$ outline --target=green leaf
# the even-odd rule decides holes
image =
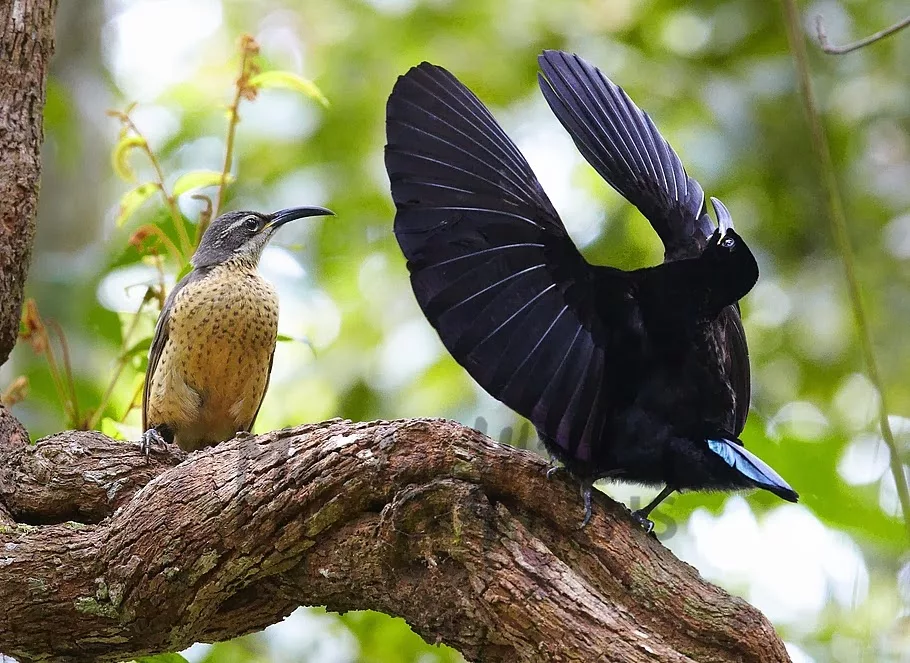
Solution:
[[[329,101],[313,82],[291,72],[283,71],[266,71],[258,74],[250,78],[249,85],[256,88],[280,88],[296,90],[317,101],[325,107],[329,107]]]
[[[117,227],[122,227],[126,222],[135,212],[140,207],[160,188],[156,183],[149,182],[138,186],[125,193],[120,200],[120,206],[116,222]]]
[[[176,653],[164,653],[164,654],[142,657],[135,659],[135,663],[188,663],[187,659]]]
[[[137,135],[127,134],[122,137],[115,146],[112,152],[112,167],[116,174],[124,180],[128,182],[132,182],[136,181],[136,177],[135,172],[130,165],[128,161],[128,156],[130,151],[135,148],[146,148],[147,144],[143,138]]]
[[[309,338],[305,336],[303,337],[295,337],[284,334],[278,334],[277,339],[278,342],[292,342],[301,343],[306,346],[310,349],[314,356],[316,355],[316,350]]]
[[[173,191],[173,196],[179,196],[187,192],[192,190],[220,184],[222,180],[222,173],[217,171],[204,170],[192,171],[180,176],[175,183]],[[225,179],[226,184],[230,182],[234,179],[229,173]]]
[[[120,440],[127,439],[122,432],[120,423],[110,417],[102,417],[100,424],[100,431],[109,438]]]
[[[142,339],[124,352],[121,358],[125,360],[129,359],[137,355],[146,355],[151,345],[152,337],[149,336]]]

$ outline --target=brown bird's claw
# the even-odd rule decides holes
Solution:
[[[153,447],[163,450],[167,448],[167,444],[161,434],[156,429],[152,428],[143,433],[138,442],[141,452],[147,457],[148,457]]]
[[[551,454],[549,458],[549,466],[545,473],[547,479],[551,479],[555,473],[559,471],[560,468],[559,461],[555,456]]]

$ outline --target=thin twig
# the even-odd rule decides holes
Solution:
[[[249,97],[256,92],[251,90],[248,84],[250,76],[254,73],[255,65],[251,63],[251,58],[258,54],[259,47],[254,38],[248,35],[243,35],[240,40],[241,59],[240,72],[235,84],[235,93],[232,103],[228,108],[229,118],[225,156],[216,201],[209,218],[215,218],[221,211],[223,205],[226,187],[232,164],[235,137],[237,125],[240,119],[239,114],[239,106],[242,99]],[[197,234],[197,244],[205,230],[204,224],[200,222]]]
[[[183,216],[177,206],[176,199],[166,188],[165,179],[160,162],[144,136],[127,113],[122,113],[120,117],[122,122],[142,140],[142,148],[149,160],[155,172],[157,179],[156,183],[161,191],[175,225],[179,238],[184,259],[192,253],[192,246],[183,220]]]
[[[868,37],[839,47],[831,44],[828,39],[823,17],[819,14],[816,18],[816,27],[818,40],[823,51],[829,54],[845,54],[857,50],[891,35],[910,25],[910,15],[895,24]]]
[[[150,223],[141,227],[137,233],[142,232],[146,234],[154,234],[162,243],[175,259],[178,265],[182,265],[186,260],[180,250],[159,226]]]
[[[95,410],[86,428],[89,430],[95,430],[101,418],[113,393],[115,387],[126,366],[130,357],[128,353],[129,349],[129,340],[134,332],[141,318],[141,313],[147,302],[154,298],[146,295],[143,299],[133,317],[129,327],[123,337],[120,356],[112,376],[106,388],[99,405]]]
[[[143,392],[145,387],[144,383],[140,383],[134,391],[132,398],[127,406],[126,410],[120,420],[120,423],[123,423],[135,407],[137,407],[136,401],[139,399]]]
[[[798,75],[800,90],[811,133],[813,145],[826,186],[830,220],[836,243],[845,269],[851,302],[858,329],[860,344],[871,382],[878,391],[880,399],[880,425],[882,436],[890,451],[890,467],[894,478],[906,528],[910,536],[910,494],[899,451],[890,426],[884,386],[875,355],[871,332],[868,322],[849,238],[843,204],[826,135],[812,88],[807,51],[795,0],[783,0],[784,16],[788,39]]]
[[[78,404],[77,395],[70,357],[69,349],[61,326],[54,320],[48,320],[47,325],[52,328],[58,337],[62,352],[62,360],[64,368],[66,384],[68,383],[73,412],[73,422],[77,428],[83,428]]]
[[[57,361],[46,330],[46,326],[41,322],[43,339],[45,345],[44,352],[52,379],[59,397],[70,419],[70,423],[72,427],[76,426],[76,417],[72,404],[67,397],[64,380],[61,376]]]

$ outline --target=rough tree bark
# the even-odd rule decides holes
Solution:
[[[766,619],[752,607],[706,582],[632,522],[623,507],[601,497],[590,527],[579,532],[580,500],[573,480],[545,480],[540,458],[493,443],[475,431],[444,421],[350,423],[338,421],[236,439],[188,457],[174,449],[146,459],[135,448],[94,433],[65,432],[28,446],[26,431],[4,408],[0,410],[0,652],[26,660],[115,661],[144,653],[177,650],[197,641],[221,640],[263,628],[305,604],[325,605],[331,610],[370,608],[405,617],[426,639],[447,642],[475,661],[787,661],[786,651]],[[52,45],[55,0],[6,0],[0,5],[0,364],[6,360],[15,341],[24,283],[34,231],[45,78]]]
[[[260,435],[240,437],[189,457],[173,451],[146,462],[134,445],[115,442],[97,433],[65,433],[7,452],[0,474],[0,497],[18,525],[3,527],[0,537],[0,651],[27,660],[116,661],[149,652],[178,650],[196,641],[221,640],[263,628],[303,605],[324,605],[338,611],[368,608],[404,617],[425,639],[444,641],[476,661],[788,661],[786,650],[765,618],[745,602],[708,583],[632,522],[623,506],[599,497],[591,525],[578,530],[582,510],[576,482],[565,477],[547,480],[542,458],[495,443],[473,430],[443,420],[358,423],[334,421]]]
[[[40,172],[40,149],[43,139],[42,113],[44,106],[47,68],[53,49],[53,21],[56,9],[56,0],[4,0],[0,5],[0,364],[4,364],[16,342],[25,279],[29,263],[34,234]]]

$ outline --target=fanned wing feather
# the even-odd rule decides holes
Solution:
[[[416,299],[451,354],[486,391],[526,417],[573,460],[587,461],[603,430],[605,405],[599,396],[604,382],[606,326],[596,311],[593,283],[604,278],[586,263],[573,245],[555,211],[523,156],[481,102],[448,71],[424,62],[398,79],[388,103],[386,165],[397,210],[394,231],[407,260]],[[618,275],[615,288],[627,287]]]
[[[620,87],[614,84],[596,68],[577,56],[559,51],[544,51],[538,59],[543,73],[539,77],[540,88],[554,113],[572,137],[580,152],[604,179],[643,213],[664,243],[668,260],[698,256],[714,229],[704,205],[705,194],[697,181],[688,176],[679,158],[659,132],[649,116],[638,108]]]
[[[543,73],[539,77],[540,87],[549,105],[586,159],[608,183],[637,207],[649,221],[665,245],[666,260],[694,257],[701,253],[706,239],[715,229],[704,206],[705,194],[697,181],[688,176],[679,158],[659,132],[650,117],[636,106],[622,89],[613,83],[596,68],[576,55],[550,50],[540,55],[539,62]],[[722,362],[735,397],[734,434],[738,435],[743,429],[748,412],[751,392],[748,352],[738,306],[729,306],[722,313],[725,356]]]

